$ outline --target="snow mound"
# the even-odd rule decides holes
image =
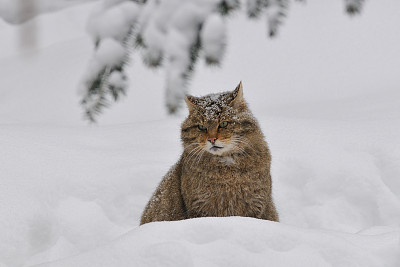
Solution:
[[[400,230],[386,227],[367,231],[362,234],[346,234],[330,231],[304,229],[273,222],[250,218],[236,217],[227,218],[203,218],[172,222],[160,222],[147,224],[139,227],[105,246],[72,258],[46,264],[38,265],[55,267],[72,266],[170,266],[178,267],[201,266],[267,266],[322,266],[400,266],[399,244]]]

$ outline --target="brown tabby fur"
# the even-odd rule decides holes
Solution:
[[[241,82],[234,91],[200,97],[187,96],[186,100],[189,110],[189,115],[182,124],[181,137],[184,149],[182,156],[163,179],[148,203],[142,215],[141,224],[157,221],[170,221],[209,216],[241,216],[278,221],[278,216],[271,196],[270,155],[269,149],[257,122],[249,110],[243,98]],[[200,130],[199,125],[205,126],[207,129]],[[225,127],[220,123],[229,122]],[[216,137],[215,148],[212,143]]]

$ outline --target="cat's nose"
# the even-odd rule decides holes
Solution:
[[[215,144],[215,142],[217,138],[215,137],[209,137],[207,140],[213,144]]]

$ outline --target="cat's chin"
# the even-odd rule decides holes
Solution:
[[[210,154],[220,156],[222,156],[226,151],[224,153],[223,148],[218,149],[212,148],[207,150]]]
[[[232,147],[229,145],[225,145],[227,146],[211,146],[207,148],[207,150],[210,154],[218,156],[223,156],[231,152]]]

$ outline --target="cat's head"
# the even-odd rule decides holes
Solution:
[[[243,93],[242,82],[232,91],[215,94],[210,94],[202,97],[186,96],[186,103],[189,110],[189,115],[183,123],[182,126],[181,138],[183,142],[184,148],[188,153],[197,154],[207,152],[213,155],[222,156],[244,153],[252,146],[251,141],[253,137],[260,135],[258,124],[249,110],[247,105],[243,97]]]

